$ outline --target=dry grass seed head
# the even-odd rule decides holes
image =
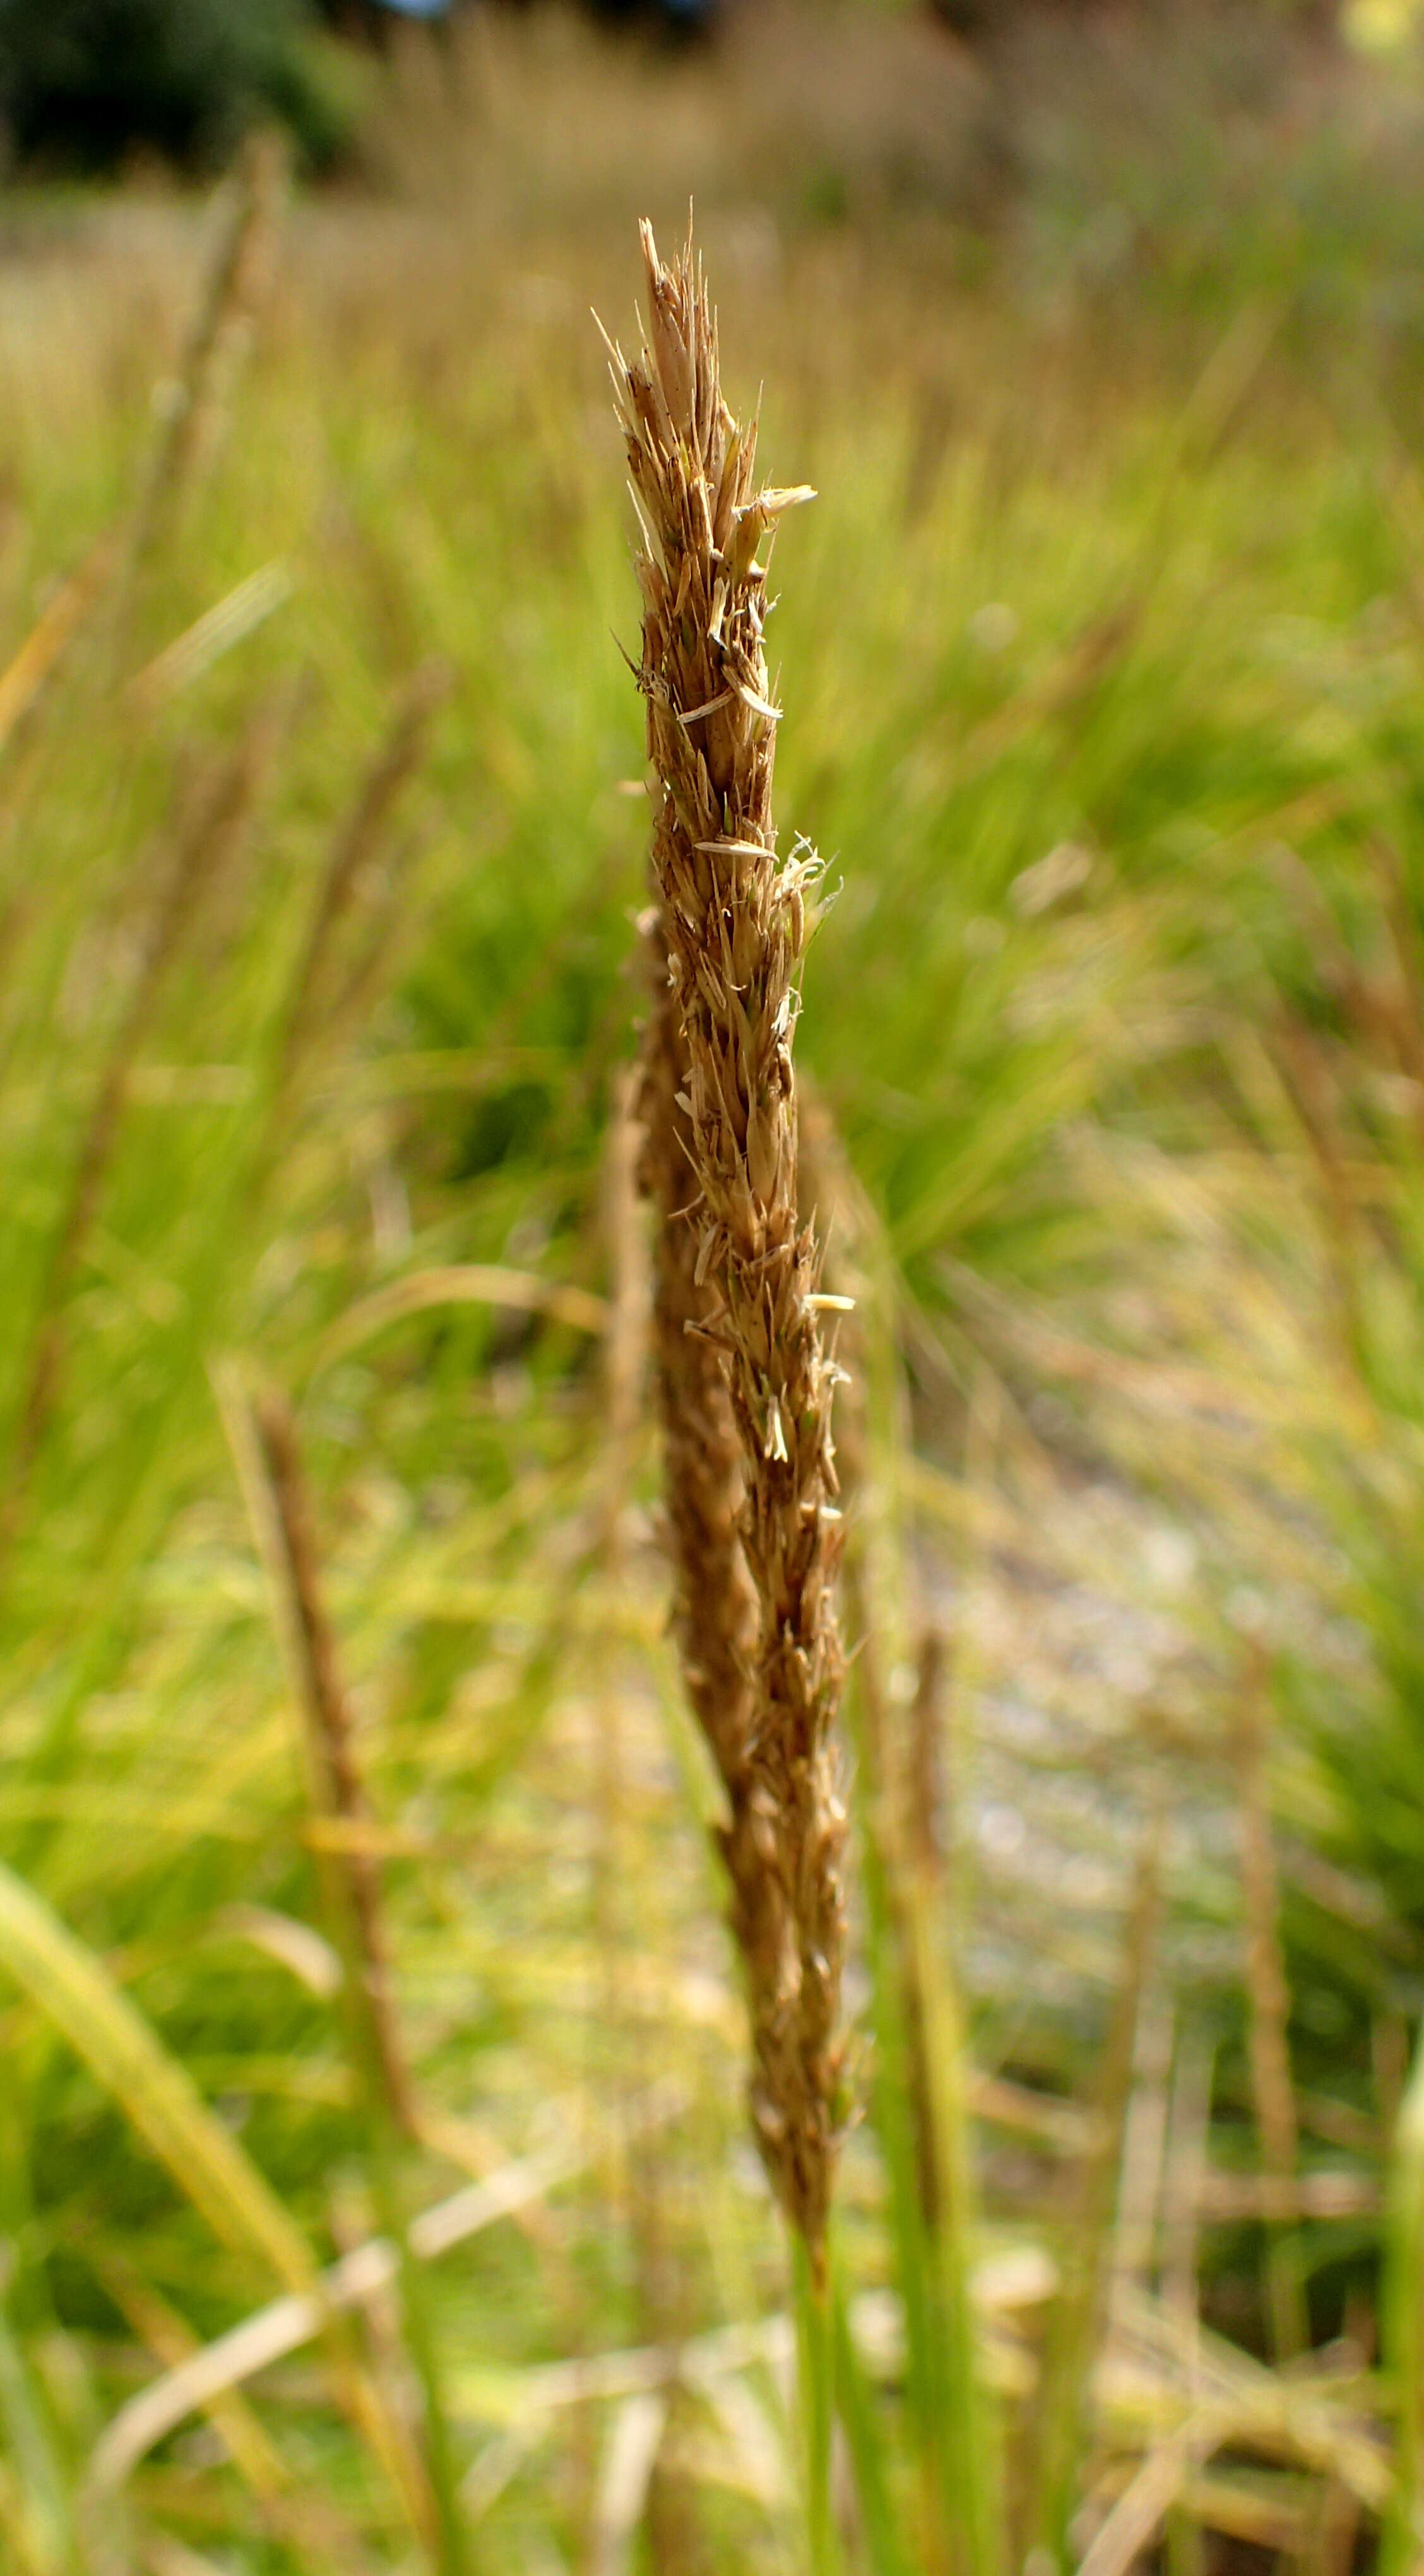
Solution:
[[[797,1213],[797,1122],[792,1054],[797,972],[813,918],[814,857],[776,858],[771,797],[777,719],[764,656],[767,568],[759,552],[805,489],[754,491],[756,424],[738,427],[721,393],[715,320],[692,245],[667,269],[644,223],[648,342],[636,364],[609,350],[639,529],[648,753],[661,787],[652,851],[661,970],[646,1058],[647,1161],[670,1240],[659,1269],[660,1344],[672,1522],[680,1541],[710,1507],[725,1520],[731,1507],[723,1405],[735,1430],[742,1491],[735,1524],[752,1600],[749,1616],[726,1544],[718,1577],[732,1673],[715,1706],[706,1685],[711,1656],[695,1609],[702,1568],[682,1565],[680,1627],[693,1701],[727,1780],[732,1816],[724,1844],[752,2006],[754,2118],[770,2176],[787,2213],[817,2254],[824,2237],[839,2120],[843,1817],[830,1734],[843,1670],[833,1591],[840,1543],[830,1416],[834,1372],[822,1350],[816,1304],[820,1255]],[[678,1410],[692,1408],[717,1474],[692,1507],[675,1480],[697,1451]],[[696,1373],[676,1348],[677,1335],[704,1354]]]

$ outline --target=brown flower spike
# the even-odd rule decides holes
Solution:
[[[721,396],[715,323],[692,245],[667,269],[643,223],[651,344],[634,365],[610,348],[642,539],[637,566],[645,610],[639,683],[648,703],[648,754],[661,789],[653,841],[655,992],[644,1057],[645,1185],[658,1206],[657,1339],[680,1643],[690,1698],[723,1777],[730,1815],[721,1837],[749,1990],[754,2052],[751,2110],[776,2195],[818,2261],[832,2188],[840,2089],[839,1987],[845,1935],[841,1863],[845,1826],[830,1735],[844,1669],[833,1594],[840,1541],[831,1432],[832,1367],[821,1347],[816,1242],[797,1217],[797,1121],[791,1050],[818,864],[808,852],[777,858],[770,810],[776,724],[763,647],[767,551],[778,517],[810,492],[753,489],[755,426],[738,426]]]

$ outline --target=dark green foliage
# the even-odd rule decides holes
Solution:
[[[89,169],[111,168],[139,145],[183,161],[219,158],[253,117],[276,110],[288,118],[305,142],[313,104],[312,85],[297,57],[296,40],[307,14],[303,0],[57,0],[42,8],[30,0],[0,0],[0,102],[13,150],[23,161],[61,162]]]

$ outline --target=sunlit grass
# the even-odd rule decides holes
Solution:
[[[625,1443],[614,1550],[600,1320],[612,1291],[605,1143],[642,1006],[630,917],[644,900],[640,711],[608,629],[636,631],[619,458],[587,301],[621,320],[638,179],[602,161],[576,178],[591,211],[576,233],[510,155],[520,102],[550,46],[494,63],[504,142],[440,215],[361,202],[303,205],[211,471],[119,610],[107,591],[5,748],[0,882],[0,2527],[21,2571],[427,2564],[439,2542],[388,2315],[325,2324],[143,2442],[125,2410],[195,2345],[329,2271],[386,2223],[340,2006],[343,1853],[374,1861],[417,2117],[392,2149],[400,2207],[491,2183],[486,2222],[430,2259],[430,2327],[472,2565],[792,2567],[800,2547],[783,2369],[791,2335],[775,2218],[742,2134],[742,2010],[701,1829],[714,1798],[665,1641],[651,1433]],[[1284,278],[1269,226],[1244,224],[1237,290],[1127,264],[1037,302],[1029,199],[984,286],[942,210],[895,209],[851,172],[851,222],[729,185],[706,215],[737,390],[766,370],[763,437],[777,472],[820,489],[778,543],[785,828],[807,831],[839,897],[814,943],[798,1042],[857,1186],[865,1461],[853,1817],[863,1864],[851,1994],[866,2116],[844,2156],[837,2260],[852,2567],[927,2568],[997,2549],[998,2480],[964,2498],[986,2401],[1015,2534],[1115,2560],[1136,2476],[1197,2528],[1300,2543],[1297,2479],[1374,2531],[1390,2397],[1370,2347],[1389,2136],[1417,2005],[1420,659],[1408,332],[1373,312],[1369,247],[1406,229],[1383,192],[1355,253],[1318,211]],[[123,532],[155,435],[147,386],[173,365],[201,261],[191,210],[162,201],[74,209],[0,280],[1,409],[14,466],[0,529],[0,634],[19,650],[106,528]],[[1279,2238],[1303,2279],[1312,2346],[1335,2351],[1295,2384],[1272,2380],[1237,1876],[1233,1730],[1252,1658],[1265,1660],[1282,1721],[1268,1776],[1282,1885],[1303,2209]],[[242,1423],[265,1385],[293,1406],[368,1817],[315,1805],[284,1661],[280,1581]],[[942,1872],[897,1893],[908,1724],[925,1630],[949,1640]],[[322,944],[320,1010],[302,995],[333,856],[417,674],[450,666],[427,732]],[[244,745],[233,827],[154,952],[187,820]],[[916,2173],[904,2016],[941,1961],[926,2062],[940,2200]],[[667,196],[715,111],[695,71],[648,182]],[[1022,2438],[1046,2347],[1066,2355],[1047,2470]],[[636,139],[641,100],[670,113],[673,74],[596,64]],[[1162,1912],[1155,1948],[1132,1913],[1135,1856],[1154,1846]],[[1311,316],[1312,277],[1355,277],[1347,332]],[[97,1184],[75,1224],[75,1174],[112,1092]],[[1219,209],[1193,202],[1167,244],[1208,241]],[[1395,2186],[1401,2265],[1415,2232],[1412,2169]],[[1394,2291],[1410,2421],[1418,2340]]]

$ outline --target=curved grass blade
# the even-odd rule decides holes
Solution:
[[[51,2022],[119,2105],[182,2191],[222,2240],[251,2253],[293,2291],[308,2292],[316,2281],[316,2268],[306,2240],[256,2166],[204,2102],[186,2071],[172,2056],[93,1951],[81,1942],[37,1891],[0,1863],[0,1967]]]

